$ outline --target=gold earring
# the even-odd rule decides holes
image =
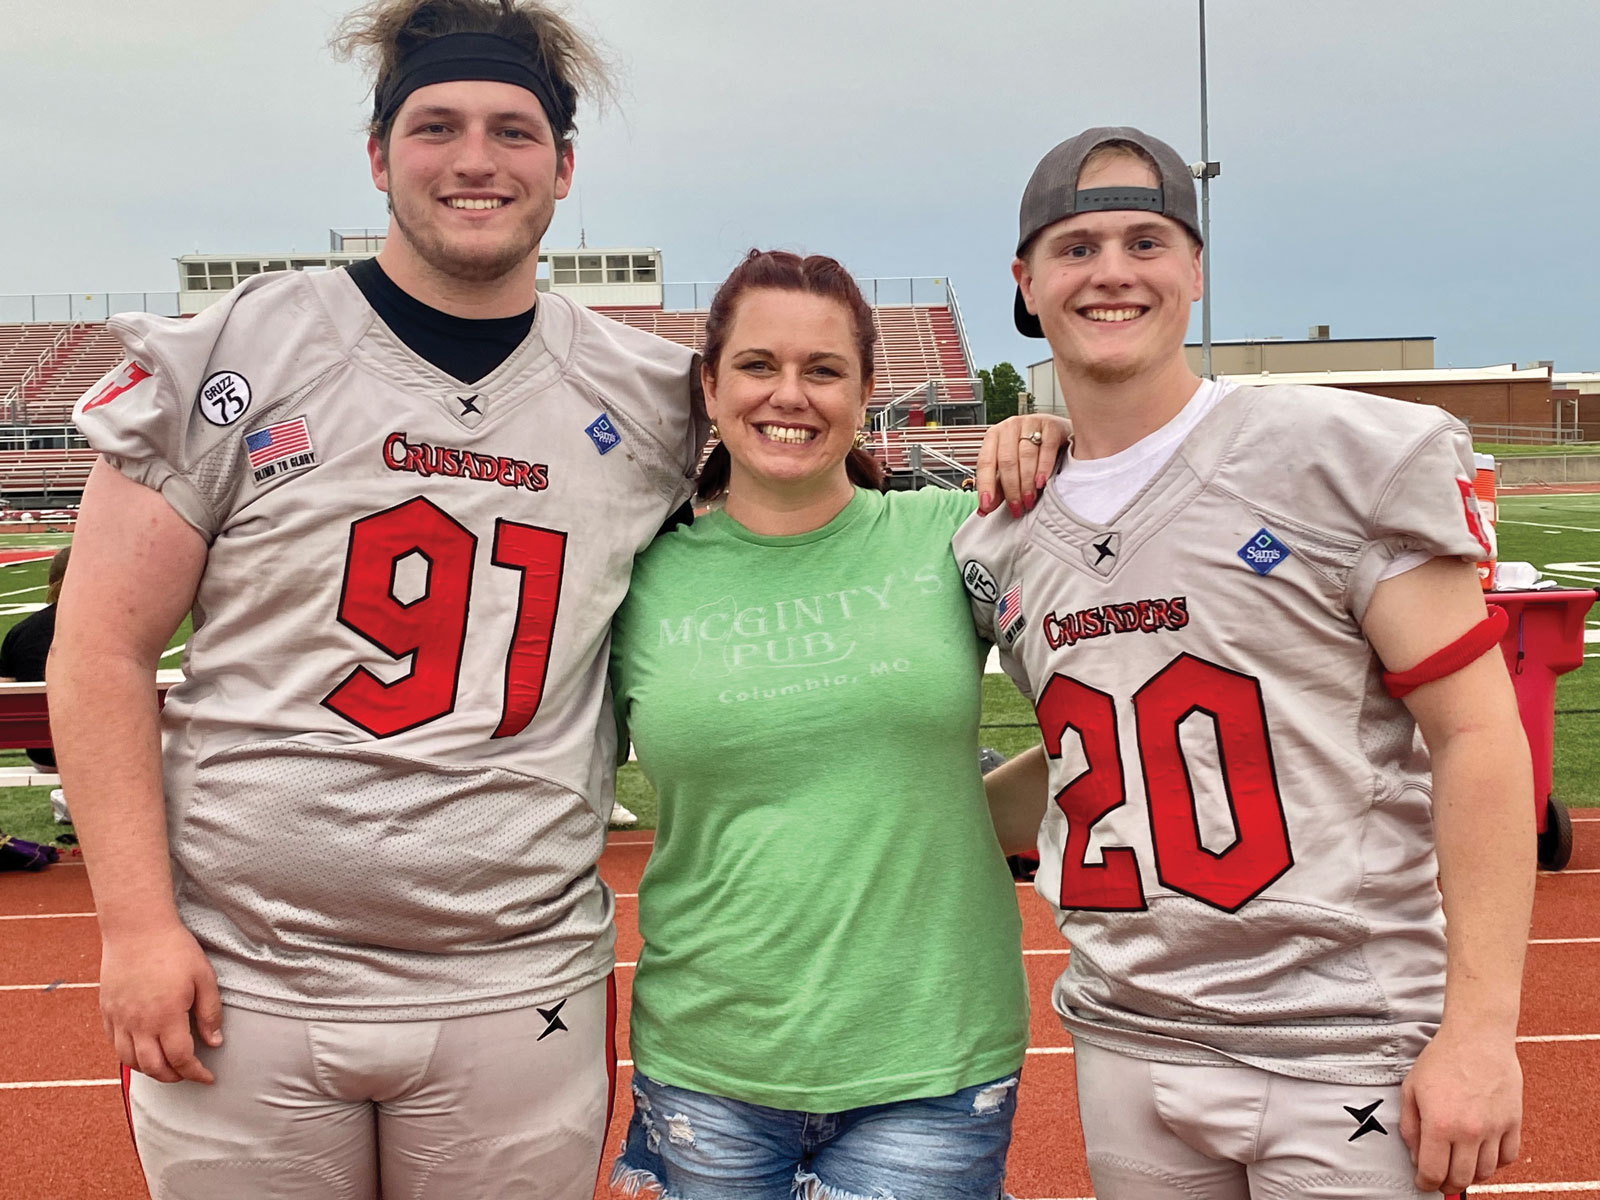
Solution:
[[[854,439],[854,445],[856,449],[865,449],[868,443],[868,430],[864,427],[857,430]]]
[[[711,421],[708,432],[710,438],[715,441],[720,441],[720,431],[716,422]]]

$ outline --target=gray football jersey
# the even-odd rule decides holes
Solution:
[[[1053,1002],[1073,1035],[1137,1056],[1180,1062],[1240,1061],[1309,1080],[1376,1084],[1398,1082],[1441,1019],[1445,949],[1432,836],[1429,762],[1407,709],[1387,694],[1360,622],[1384,567],[1402,550],[1475,559],[1483,556],[1469,439],[1458,421],[1433,408],[1316,387],[1236,388],[1200,423],[1166,465],[1110,522],[1093,525],[1067,510],[1052,487],[1024,519],[972,518],[954,544],[980,630],[1000,647],[1002,665],[1033,700],[1048,755],[1052,801],[1040,831],[1037,889],[1053,906],[1072,952]]]
[[[633,557],[689,495],[706,422],[693,388],[692,352],[544,294],[526,341],[491,375],[466,386],[412,353],[384,326],[346,273],[261,275],[188,322],[131,314],[111,321],[130,358],[78,402],[76,424],[112,466],[161,494],[210,543],[180,685],[170,691],[162,718],[164,780],[179,913],[210,955],[228,1001],[265,1012],[324,1019],[438,1018],[506,1008],[573,993],[612,969],[612,899],[594,869],[606,834],[616,747],[605,682],[610,619],[628,587]]]

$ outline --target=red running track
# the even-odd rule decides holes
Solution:
[[[114,1060],[102,1039],[97,1013],[98,940],[83,866],[62,864],[38,875],[0,874],[0,1027],[6,1051],[0,1063],[0,1145],[7,1147],[7,1181],[26,1182],[23,1194],[65,1200],[94,1197],[136,1200],[146,1195],[124,1122]],[[1540,875],[1524,991],[1520,1052],[1527,1080],[1523,1159],[1474,1194],[1600,1195],[1600,987],[1600,811],[1576,813],[1577,849],[1568,872]],[[1025,1200],[1090,1197],[1072,1079],[1070,1043],[1049,1007],[1050,984],[1064,963],[1063,947],[1044,903],[1027,889],[1019,889],[1033,1005],[1032,1045],[1023,1077],[1007,1188]],[[618,893],[619,981],[618,1054],[626,1061],[631,967],[640,949],[635,892],[650,847],[648,834],[615,834],[601,862],[604,875]],[[619,1099],[605,1154],[610,1166],[629,1115],[626,1065],[619,1070]]]

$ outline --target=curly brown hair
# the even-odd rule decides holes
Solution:
[[[613,96],[612,70],[601,47],[558,12],[533,0],[373,0],[343,19],[331,45],[340,59],[361,58],[372,71],[379,93],[403,56],[430,40],[452,33],[492,33],[515,43],[543,60],[566,112],[546,114],[563,150],[577,133],[574,116],[580,96],[601,104]],[[375,116],[368,128],[371,135],[386,146],[392,120],[379,121]]]

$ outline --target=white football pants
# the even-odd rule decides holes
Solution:
[[[1300,1080],[1245,1066],[1183,1065],[1146,1061],[1097,1047],[1079,1038],[1074,1040],[1079,1105],[1090,1169],[1097,1200],[1439,1200],[1439,1193],[1419,1193],[1413,1183],[1415,1167],[1400,1134],[1401,1086],[1340,1085]]]
[[[607,978],[562,1002],[449,1020],[398,1022],[329,1022],[292,1019],[225,1007],[222,1048],[197,1048],[216,1084],[158,1083],[141,1074],[123,1073],[135,1143],[153,1200],[577,1200],[592,1197],[609,1117],[615,1068],[613,982]]]

